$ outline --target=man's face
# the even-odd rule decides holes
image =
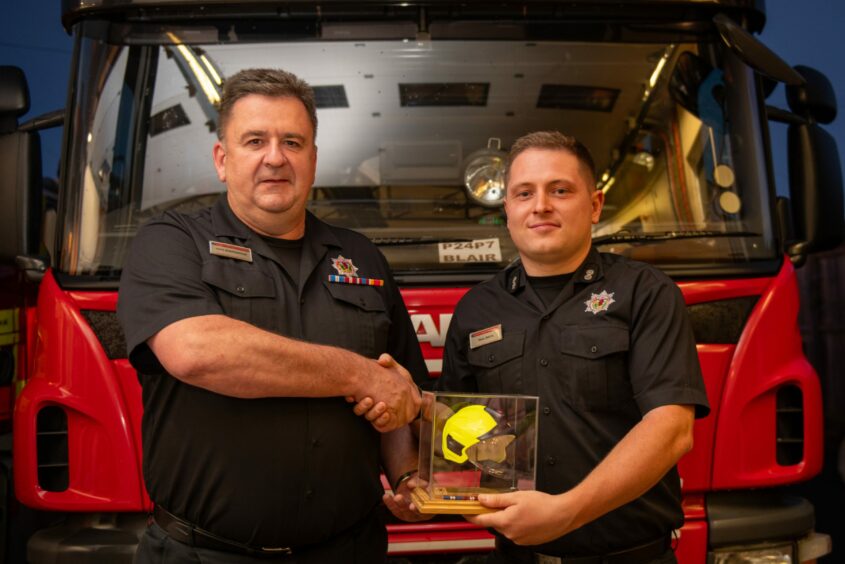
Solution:
[[[293,97],[273,97],[251,94],[240,99],[234,104],[225,127],[224,139],[214,145],[214,161],[219,179],[227,184],[229,201],[235,214],[249,225],[262,231],[267,231],[266,225],[272,225],[274,216],[304,217],[305,203],[314,180],[316,165],[316,150],[313,127],[306,109],[300,100]]]
[[[591,247],[591,226],[599,221],[604,194],[589,184],[589,178],[575,156],[565,150],[529,149],[518,155],[511,164],[505,202],[508,229],[529,275],[551,275],[572,272],[580,265]]]

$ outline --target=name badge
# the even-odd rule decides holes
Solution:
[[[215,241],[209,241],[209,250],[210,254],[227,258],[253,263],[252,252],[251,248]]]
[[[494,326],[470,333],[469,338],[469,344],[471,350],[479,347],[485,345],[502,340],[502,327],[500,323]]]

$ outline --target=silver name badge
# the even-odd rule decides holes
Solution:
[[[215,241],[209,241],[209,250],[210,254],[227,258],[253,263],[252,252],[251,248]]]
[[[469,338],[469,343],[470,349],[474,349],[484,345],[499,341],[503,339],[501,323],[494,326],[470,333]]]

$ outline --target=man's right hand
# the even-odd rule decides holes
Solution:
[[[378,358],[376,370],[368,377],[361,387],[361,391],[354,396],[350,396],[346,400],[357,402],[353,409],[355,415],[364,416],[377,431],[384,433],[400,428],[415,419],[419,412],[421,400],[419,390],[407,370],[398,363],[388,354],[384,353]]]

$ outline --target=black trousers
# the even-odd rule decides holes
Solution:
[[[387,549],[387,537],[380,511],[374,511],[367,519],[350,530],[339,535],[323,545],[314,545],[297,551],[291,556],[253,556],[194,547],[179,542],[171,538],[155,523],[148,526],[140,542],[133,560],[134,564],[320,564],[381,564],[385,562]]]

